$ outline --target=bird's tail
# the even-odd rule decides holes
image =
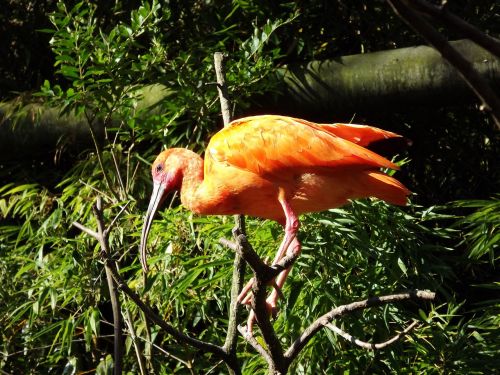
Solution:
[[[378,171],[366,171],[362,179],[361,184],[366,188],[365,192],[369,192],[369,196],[378,198],[392,204],[399,205],[407,205],[407,197],[411,192],[400,182],[394,178]]]

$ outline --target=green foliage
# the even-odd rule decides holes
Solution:
[[[500,199],[497,197],[490,200],[472,200],[460,202],[456,202],[456,207],[476,208],[476,211],[468,215],[462,220],[460,224],[465,226],[468,230],[465,235],[464,239],[468,245],[469,251],[469,257],[477,260],[488,254],[492,266],[498,261],[497,255],[495,252],[498,248],[500,240]]]
[[[131,288],[141,295],[174,326],[204,340],[221,344],[227,324],[232,254],[218,244],[219,237],[231,237],[231,217],[196,217],[177,205],[177,198],[171,200],[172,209],[164,211],[152,227],[149,259],[152,270],[146,286],[136,254],[149,186],[148,165],[162,144],[202,149],[209,135],[221,126],[211,57],[215,50],[231,54],[225,70],[236,114],[246,109],[250,96],[275,89],[271,77],[277,64],[291,56],[324,56],[340,51],[352,53],[384,46],[391,41],[376,42],[383,31],[401,29],[399,24],[363,22],[369,13],[378,20],[392,19],[379,1],[349,9],[339,6],[339,19],[329,18],[327,28],[318,26],[326,15],[319,4],[303,10],[299,4],[251,1],[193,2],[136,2],[129,6],[118,1],[109,9],[99,3],[59,1],[49,17],[52,27],[41,30],[51,37],[56,73],[41,86],[39,98],[61,107],[61,113],[84,113],[91,125],[101,120],[106,126],[105,142],[81,154],[56,184],[6,182],[0,189],[0,277],[4,282],[0,292],[0,369],[8,373],[92,372],[110,374],[112,367],[111,307],[99,247],[95,240],[71,226],[75,221],[96,229],[92,206],[98,194],[106,203],[105,219],[108,224],[125,207],[110,236],[111,255],[120,262],[120,272]],[[300,236],[305,248],[285,287],[280,315],[274,324],[286,346],[312,321],[333,307],[353,300],[413,288],[437,290],[440,299],[433,305],[399,304],[365,311],[335,323],[363,341],[382,342],[415,318],[421,322],[418,329],[405,339],[379,353],[361,350],[326,330],[315,337],[293,365],[292,373],[490,373],[499,367],[499,301],[491,296],[498,291],[498,199],[459,203],[461,210],[476,209],[457,217],[455,207],[419,207],[397,208],[375,201],[354,202],[351,206],[304,217]],[[136,346],[141,350],[152,373],[187,373],[192,367],[202,374],[216,365],[215,359],[179,344],[153,326],[149,326],[135,305],[122,295],[122,314],[127,324],[125,368],[128,373],[139,373]],[[252,219],[247,223],[251,241],[260,254],[271,257],[280,242],[282,230],[276,223]],[[241,340],[238,351],[246,373],[265,373],[265,363]],[[145,90],[154,90],[157,82],[169,87],[167,95],[143,108],[137,105]],[[344,32],[355,37],[359,44],[343,36]],[[405,40],[405,32],[393,36]],[[344,31],[350,21],[354,26]]]

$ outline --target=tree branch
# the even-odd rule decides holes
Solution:
[[[228,325],[225,342],[223,348],[233,363],[231,366],[227,363],[230,374],[235,374],[241,372],[237,359],[237,336],[238,318],[240,314],[241,307],[237,299],[243,285],[245,270],[245,263],[240,255],[236,252],[233,264],[233,270]],[[230,104],[228,91],[225,79],[223,54],[217,51],[214,55],[214,64],[216,75],[219,98],[224,125],[226,128],[231,121]],[[243,215],[235,215],[235,229],[245,234],[245,223]]]
[[[121,375],[123,366],[123,348],[122,325],[120,303],[117,290],[112,277],[110,268],[105,262],[105,268],[107,283],[109,291],[112,308],[114,333],[114,375]],[[97,221],[98,231],[96,232],[78,223],[74,222],[73,225],[81,230],[97,239],[101,247],[104,259],[111,259],[111,255],[109,249],[108,236],[110,228],[106,229],[105,227],[103,215],[102,200],[99,195],[93,208],[93,211]],[[118,217],[123,212],[123,208],[117,216]]]
[[[500,41],[483,32],[454,14],[448,11],[446,5],[438,6],[423,0],[410,0],[412,8],[419,12],[438,20],[446,26],[460,33],[500,58]]]
[[[285,374],[288,367],[285,360],[281,343],[270,320],[266,302],[267,294],[266,284],[262,281],[260,273],[254,272],[253,292],[254,296],[251,302],[251,306],[256,318],[263,338],[267,346],[272,359],[269,363],[269,373],[273,374],[276,373]]]
[[[257,254],[249,242],[246,236],[236,233],[235,232],[236,243],[223,238],[218,241],[223,245],[234,251],[242,257],[250,266],[254,272],[259,274],[263,282],[267,284],[269,282],[281,272],[293,265],[300,254],[286,254],[281,260],[275,264],[270,266],[265,263]]]
[[[77,222],[73,222],[72,225],[79,229],[83,232],[89,235],[99,241],[99,234],[96,232]]]
[[[360,340],[347,333],[331,323],[327,324],[326,327],[344,338],[349,341],[365,349],[372,350],[378,350],[386,347],[390,345],[400,339],[406,335],[414,328],[415,328],[418,323],[417,321],[413,321],[410,325],[401,332],[390,339],[384,342],[380,343],[368,343]]]
[[[269,365],[273,365],[273,360],[269,353],[264,348],[253,336],[254,335],[249,334],[246,328],[246,326],[238,326],[238,330],[240,333],[251,346],[264,358]]]
[[[217,90],[218,90],[221,109],[224,125],[226,127],[228,126],[231,120],[230,105],[229,96],[227,86],[225,81],[224,62],[223,63],[224,58],[222,53],[216,52],[214,55],[214,64],[216,73],[217,83]]]
[[[353,312],[380,305],[396,302],[410,300],[433,300],[435,297],[435,293],[427,291],[422,291],[417,290],[404,293],[378,297],[374,297],[364,300],[337,307],[317,319],[305,329],[301,335],[293,342],[285,354],[286,359],[291,363],[314,335],[320,330],[335,319]]]
[[[407,5],[407,0],[387,0],[392,7],[396,14],[418,33],[431,45],[457,70],[460,75],[482,102],[482,109],[486,109],[490,111],[494,121],[500,130],[500,100],[483,77],[477,73],[470,62],[461,55],[458,51],[453,48],[443,35],[442,35]]]

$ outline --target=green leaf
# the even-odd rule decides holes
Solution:
[[[398,265],[401,270],[405,275],[406,277],[407,275],[407,268],[405,264],[404,263],[401,258],[398,257],[397,262]]]

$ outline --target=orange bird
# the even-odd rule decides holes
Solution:
[[[146,254],[146,241],[154,215],[167,193],[173,190],[180,190],[181,203],[188,209],[198,214],[213,215],[243,214],[277,221],[284,226],[285,234],[273,263],[279,262],[286,254],[299,254],[300,244],[296,237],[299,226],[298,214],[321,211],[345,205],[349,199],[375,197],[393,204],[405,205],[410,191],[397,180],[381,172],[380,168],[398,169],[398,165],[363,147],[375,141],[401,136],[394,133],[368,126],[345,124],[318,124],[304,120],[276,115],[263,115],[238,119],[214,135],[208,145],[204,160],[194,152],[181,148],[174,148],[161,152],[153,163],[152,172],[154,187],[145,218],[140,247],[142,267],[147,271]],[[267,300],[269,310],[275,313],[279,287],[283,286],[290,268],[278,275],[274,283],[275,288]],[[249,303],[251,283],[248,283],[238,298],[241,303]],[[252,324],[249,319],[249,330]]]

